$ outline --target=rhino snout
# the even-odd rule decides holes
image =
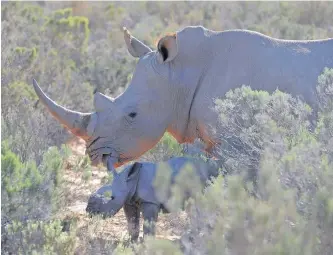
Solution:
[[[100,209],[101,199],[99,196],[100,195],[95,194],[93,195],[89,198],[88,203],[86,208],[86,212],[96,214],[94,213],[99,213]]]
[[[99,194],[94,194],[89,198],[88,203],[86,208],[86,212],[90,214],[90,216],[100,214],[105,218],[112,216],[117,212],[111,208],[107,208],[105,207],[106,203],[105,198]]]

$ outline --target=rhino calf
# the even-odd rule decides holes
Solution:
[[[169,181],[162,197],[161,196],[155,182],[155,177],[159,174],[164,174],[166,170],[157,166],[160,164],[146,162],[142,163],[137,162],[128,166],[120,173],[114,172],[114,177],[111,185],[105,185],[90,196],[86,210],[90,214],[100,214],[105,217],[115,215],[123,207],[128,223],[128,231],[132,241],[137,241],[139,235],[140,211],[146,223],[143,227],[143,231],[144,235],[155,235],[155,224],[157,220],[159,211],[170,212],[170,206],[168,202],[171,195],[171,187],[175,184],[177,177],[185,169],[185,165],[191,164],[194,171],[194,175],[203,188],[211,178],[218,176],[219,172],[217,161],[210,161],[206,162],[202,160],[198,159],[183,157],[176,157],[164,162],[168,164],[170,172],[169,179],[164,182]],[[182,203],[190,196],[191,192],[185,192]]]

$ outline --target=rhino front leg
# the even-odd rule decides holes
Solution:
[[[158,216],[159,208],[161,208],[157,205],[152,203],[142,203],[142,210],[143,214],[144,222],[143,228],[144,236],[149,235],[155,236],[156,223]]]
[[[140,229],[140,225],[139,227],[140,221],[140,211],[138,207],[134,205],[126,204],[125,204],[123,208],[124,208],[125,215],[127,219],[128,225],[128,231],[132,242],[136,242],[138,240]]]

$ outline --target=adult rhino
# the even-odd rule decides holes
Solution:
[[[198,137],[204,141],[207,151],[219,141],[210,127],[216,127],[218,121],[217,114],[214,110],[214,98],[223,97],[227,91],[245,84],[254,89],[272,92],[277,89],[302,98],[314,108],[316,101],[315,87],[319,76],[325,67],[333,67],[333,39],[297,41],[275,39],[256,32],[243,30],[234,30],[219,32],[212,31],[200,26],[188,26],[174,34],[162,37],[155,52],[124,29],[124,38],[130,54],[139,59],[130,84],[126,91],[116,98],[110,98],[100,93],[95,93],[94,98],[95,113],[82,113],[71,111],[57,104],[45,95],[34,80],[34,87],[37,95],[55,117],[76,135],[87,140],[87,151],[94,165],[102,161],[105,154],[112,166],[117,167],[140,156],[155,145],[166,131],[171,133],[179,143],[192,142]]]

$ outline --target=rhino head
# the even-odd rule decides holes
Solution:
[[[118,173],[115,170],[113,174],[114,177],[111,185],[105,185],[92,194],[89,199],[87,204],[86,211],[91,214],[100,214],[105,217],[115,215],[134,194],[136,190],[139,178],[139,174],[141,165],[137,163],[135,163],[125,168],[122,172]]]
[[[185,68],[188,63],[192,63],[188,57],[193,54],[188,53],[189,45],[199,44],[194,39],[182,32],[164,37],[158,42],[158,51],[153,51],[147,46],[131,35],[124,28],[124,37],[129,53],[134,57],[139,59],[129,86],[124,93],[116,98],[111,98],[99,93],[94,94],[94,105],[95,111],[90,113],[82,113],[69,110],[57,104],[44,94],[35,80],[34,88],[41,101],[56,119],[76,135],[86,140],[88,154],[94,166],[104,161],[102,156],[107,155],[112,159],[113,167],[118,167],[139,157],[157,143],[167,130],[181,143],[190,141],[185,135],[188,124],[190,107],[195,88],[191,88],[187,84],[195,84],[195,77],[200,75],[200,72],[188,73],[189,68]],[[180,82],[184,77],[184,73],[193,79],[185,82]],[[185,42],[187,37],[191,39],[189,44]]]

